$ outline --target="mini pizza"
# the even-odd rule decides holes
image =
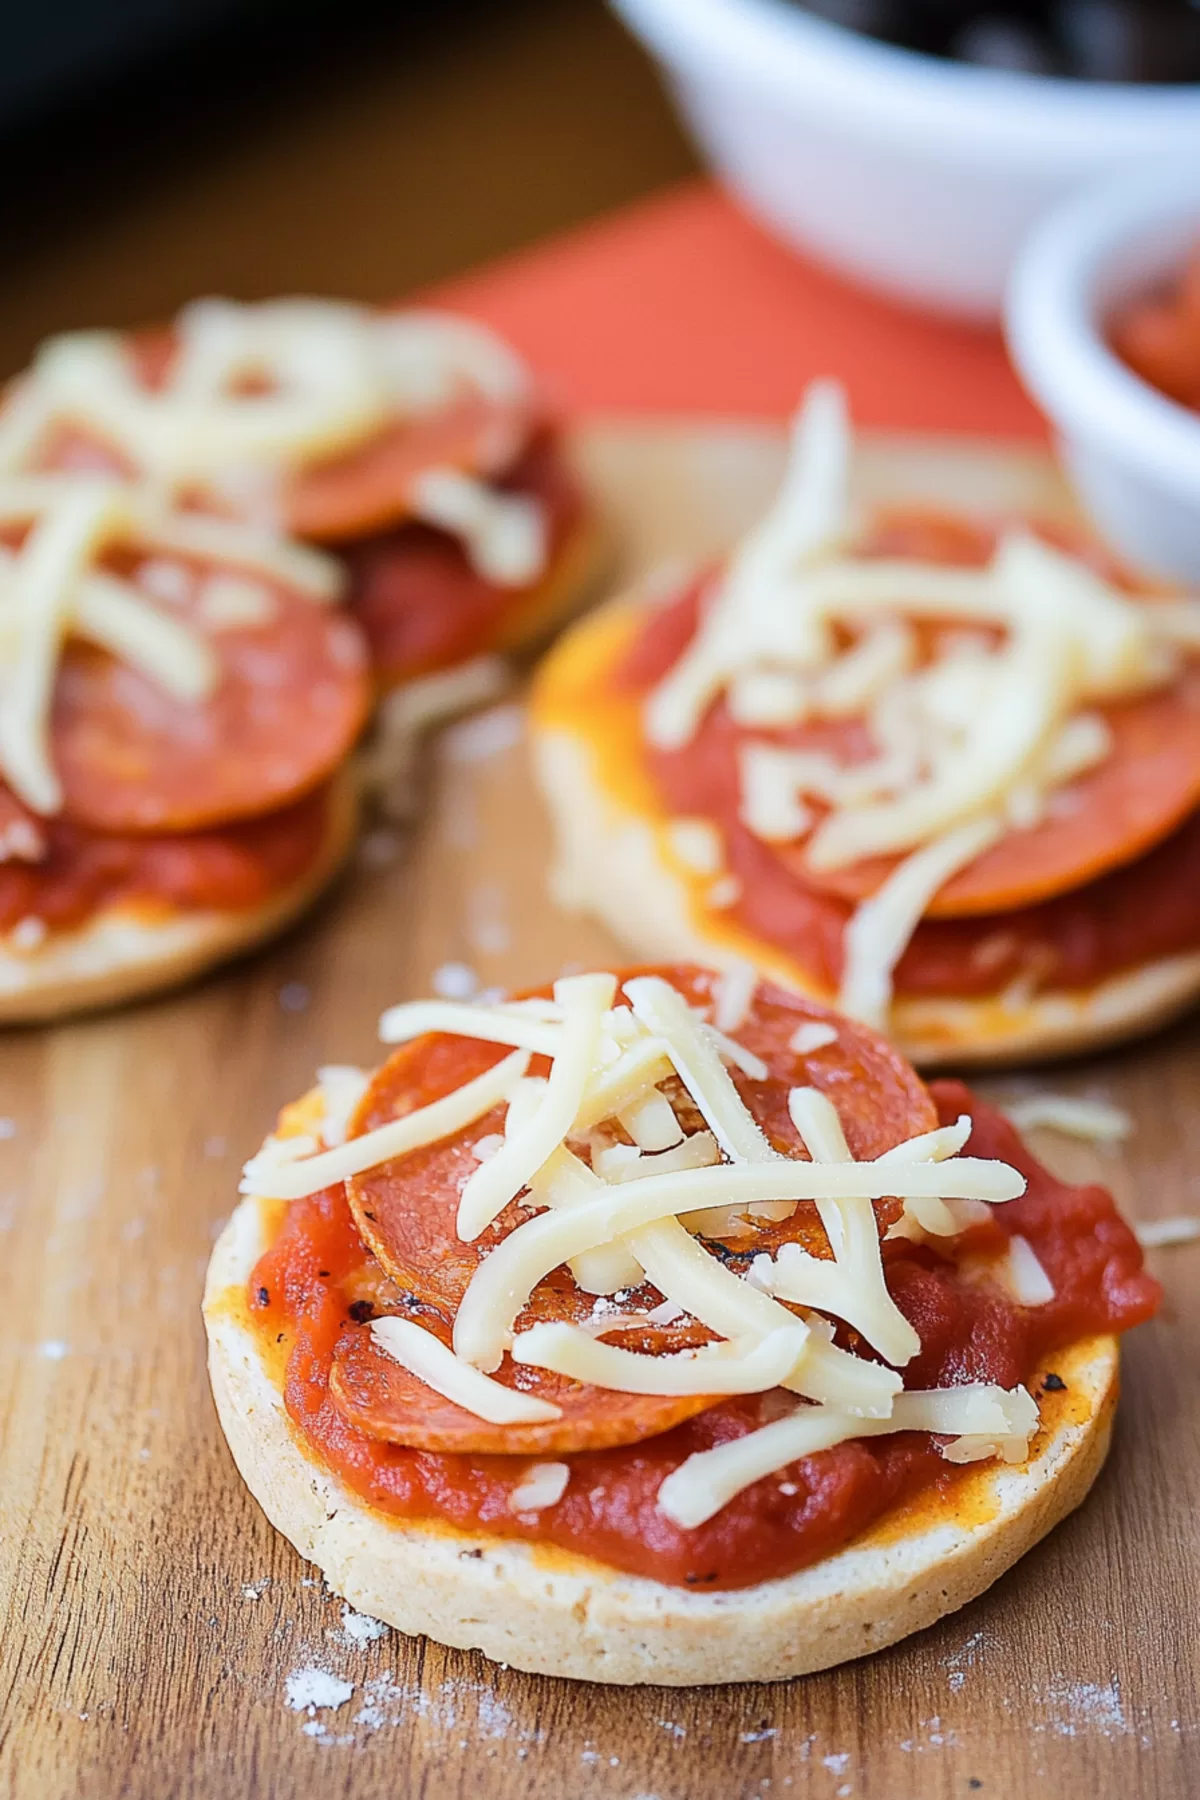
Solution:
[[[46,342],[0,412],[0,471],[98,467],[152,480],[189,507],[236,514],[335,552],[349,568],[349,604],[368,637],[377,681],[386,689],[522,646],[545,632],[573,602],[597,559],[597,535],[555,426],[518,358],[486,329],[463,318],[423,311],[377,312],[333,301],[290,299],[247,305],[209,298],[185,307],[168,330],[131,335],[82,331]],[[465,684],[470,699],[480,685],[477,672]]]
[[[246,1167],[242,1201],[213,1252],[205,1300],[211,1378],[221,1423],[242,1475],[271,1520],[353,1605],[398,1627],[529,1670],[620,1683],[686,1684],[786,1678],[891,1644],[975,1597],[1083,1498],[1106,1456],[1117,1392],[1117,1333],[1153,1314],[1160,1292],[1107,1192],[1062,1185],[1031,1157],[1008,1122],[956,1081],[927,1086],[882,1036],[788,990],[686,966],[565,977],[540,994],[487,1006],[415,1001],[385,1013],[380,1035],[395,1048],[379,1070],[326,1069]]]
[[[1200,602],[1139,591],[1080,540],[1023,522],[984,522],[911,508],[857,520],[849,501],[850,438],[840,390],[818,384],[797,419],[789,469],[772,511],[725,562],[662,598],[624,598],[575,627],[545,661],[535,685],[532,720],[540,781],[558,830],[557,898],[595,913],[641,955],[701,957],[731,969],[747,963],[886,1031],[922,1066],[1017,1061],[1084,1049],[1150,1029],[1200,994]]]
[[[175,510],[151,489],[95,472],[0,476],[0,1021],[48,1018],[161,989],[260,941],[294,918],[329,881],[353,840],[358,803],[347,759],[364,724],[372,690],[362,633],[337,606],[345,576],[329,557],[240,522]]]

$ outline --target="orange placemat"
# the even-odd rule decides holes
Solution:
[[[1044,433],[1043,422],[1017,385],[997,333],[935,319],[879,300],[778,245],[708,182],[692,182],[438,288],[436,299],[469,311],[502,331],[542,373],[558,399],[573,410],[656,412],[776,417],[786,414],[811,376],[831,372],[846,381],[857,421],[880,427],[959,430],[1028,437]]]

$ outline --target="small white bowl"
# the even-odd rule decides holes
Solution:
[[[1179,268],[1200,245],[1200,158],[1187,167],[1151,165],[1086,190],[1047,217],[1019,255],[1006,306],[1009,350],[1025,385],[1056,428],[1065,465],[1097,527],[1118,551],[1145,567],[1177,581],[1200,584],[1200,415],[1168,399],[1133,373],[1108,346],[1103,329],[1114,308]]]
[[[610,0],[616,11],[655,54],[695,135],[726,184],[768,227],[859,280],[938,310],[986,320],[997,319],[1015,251],[1038,218],[1065,193],[1105,170],[1157,155],[1200,166],[1200,88],[1074,81],[986,69],[899,49],[822,20],[783,0]]]

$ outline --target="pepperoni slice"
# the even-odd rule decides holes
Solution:
[[[487,479],[514,463],[530,434],[535,419],[527,402],[501,403],[469,392],[437,412],[395,422],[340,456],[293,472],[286,480],[282,503],[285,522],[291,534],[318,542],[338,543],[371,535],[413,515],[413,482],[428,469],[449,467]]]
[[[555,437],[543,433],[495,485],[501,491],[531,496],[541,505],[548,527],[548,565],[538,583],[522,588],[500,587],[474,569],[460,541],[433,527],[412,521],[381,535],[344,547],[351,574],[350,606],[366,633],[376,674],[389,684],[451,665],[487,650],[507,648],[511,629],[527,618],[534,622],[552,610],[556,587],[570,577],[570,546],[583,514],[582,493]]]
[[[1087,990],[1112,975],[1163,958],[1200,949],[1200,814],[1196,814],[1176,833],[1145,856],[1080,888],[1017,911],[956,919],[922,919],[896,970],[895,989],[898,995],[961,998],[997,995],[1016,979],[1034,980],[1036,990]],[[849,903],[809,885],[731,816],[727,820],[730,866],[743,885],[734,916],[749,930],[782,949],[824,989],[837,989],[843,969],[843,934],[851,912]]]
[[[228,912],[260,906],[304,876],[314,866],[330,834],[330,790],[323,786],[278,813],[197,833],[140,835],[96,833],[62,818],[35,820],[0,786],[0,841],[4,840],[5,820],[38,834],[45,854],[35,862],[16,855],[0,861],[0,935],[28,918],[38,919],[50,930],[67,930],[82,924],[103,909],[114,906],[195,912],[209,909]]]
[[[1043,820],[1034,828],[1011,832],[941,889],[929,909],[929,917],[951,918],[1013,910],[1073,889],[1136,859],[1173,832],[1200,804],[1200,669],[1193,667],[1173,686],[1127,704],[1100,709],[1111,727],[1112,753],[1094,769],[1051,793]],[[803,845],[781,851],[781,859],[818,888],[856,903],[874,893],[897,865],[897,857],[877,857],[831,872],[810,869]],[[788,739],[803,744],[806,734],[794,733]]]
[[[371,697],[365,645],[353,620],[256,574],[254,580],[268,598],[270,615],[263,623],[213,630],[210,639],[220,661],[220,680],[214,693],[201,703],[183,703],[127,664],[83,643],[69,642],[59,667],[52,717],[52,754],[64,791],[64,815],[76,823],[109,832],[191,831],[277,810],[323,783],[345,759],[365,722]],[[204,578],[229,572],[188,563],[188,592],[177,609],[201,628]]]
[[[734,1074],[741,1096],[778,1150],[796,1157],[804,1154],[788,1115],[787,1096],[792,1085],[811,1084],[826,1092],[837,1108],[853,1155],[866,1160],[937,1123],[925,1086],[901,1056],[877,1034],[773,986],[760,983],[752,1008],[736,1031],[738,1041],[768,1064],[771,1076],[763,1083]],[[476,1163],[471,1146],[502,1129],[503,1111],[499,1108],[453,1137],[367,1172],[346,1183],[350,1204],[362,1237],[388,1274],[419,1301],[452,1319],[476,1269],[488,1251],[530,1216],[527,1209],[514,1202],[476,1242],[463,1243],[456,1234],[456,1214],[462,1184]],[[398,1048],[375,1076],[353,1124],[357,1135],[448,1094],[507,1054],[496,1046],[437,1034]],[[753,1239],[730,1239],[728,1253],[738,1261],[787,1240],[802,1241],[817,1253],[828,1254],[814,1207],[803,1203],[787,1221],[761,1224]],[[577,1288],[568,1271],[560,1268],[537,1287],[522,1321],[585,1318],[594,1302]],[[711,1004],[715,976],[690,966],[657,969],[696,1005]],[[834,1043],[801,1057],[788,1043],[800,1023],[834,1021],[838,1034]],[[647,1311],[659,1302],[657,1290],[645,1285],[629,1294],[623,1305],[631,1311]],[[885,1226],[899,1208],[882,1202],[878,1213]]]
[[[718,1403],[719,1396],[638,1396],[579,1383],[551,1373],[513,1364],[508,1357],[492,1379],[560,1406],[562,1417],[540,1423],[492,1425],[440,1395],[379,1349],[366,1326],[348,1329],[337,1346],[330,1376],[330,1392],[341,1413],[352,1423],[375,1438],[427,1451],[490,1454],[560,1454],[632,1444],[659,1434]],[[623,1345],[654,1353],[682,1346],[663,1332],[633,1344],[628,1334],[621,1339]],[[448,1343],[451,1329],[443,1323],[437,1334]],[[421,1324],[432,1327],[428,1315]]]

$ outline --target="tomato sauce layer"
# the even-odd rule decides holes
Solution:
[[[35,822],[47,854],[38,862],[11,860],[0,863],[0,934],[27,918],[38,918],[53,932],[81,926],[105,908],[127,907],[148,913],[246,910],[265,904],[312,869],[325,843],[330,811],[329,788],[321,788],[288,808],[248,821],[201,832],[149,836],[104,834],[59,818]],[[0,787],[0,821],[4,820],[7,791]]]
[[[582,517],[582,494],[553,435],[541,435],[496,485],[497,491],[534,497],[543,507],[548,527],[547,570],[537,583],[524,587],[500,587],[473,568],[459,540],[432,526],[416,522],[341,548],[351,570],[350,606],[366,634],[375,670],[391,682],[441,669],[504,645],[507,625],[554,578],[556,562]]]
[[[836,1551],[907,1497],[958,1478],[922,1433],[853,1442],[799,1461],[750,1487],[698,1530],[682,1530],[657,1510],[656,1494],[664,1478],[694,1452],[742,1435],[771,1415],[773,1396],[725,1400],[674,1428],[630,1446],[566,1455],[572,1476],[560,1501],[536,1514],[513,1514],[508,1499],[532,1464],[529,1457],[458,1454],[403,1448],[370,1436],[349,1423],[330,1397],[330,1374],[339,1343],[377,1311],[370,1295],[390,1287],[358,1234],[342,1188],[295,1203],[250,1278],[247,1305],[266,1348],[286,1347],[284,1391],[288,1413],[310,1450],[368,1504],[391,1516],[557,1547],[671,1585],[712,1590],[741,1588],[797,1571]],[[1153,1315],[1160,1297],[1159,1285],[1143,1272],[1140,1248],[1104,1189],[1061,1184],[1029,1155],[1005,1119],[956,1082],[940,1082],[930,1090],[944,1123],[968,1110],[976,1121],[968,1153],[1007,1160],[1027,1175],[1028,1190],[961,1241],[972,1253],[1001,1248],[1013,1233],[1029,1240],[1055,1288],[1055,1300],[1037,1309],[1022,1308],[923,1248],[895,1240],[885,1249],[888,1285],[923,1344],[903,1378],[910,1388],[983,1381],[1010,1386],[1034,1380],[1053,1353],[1092,1333],[1124,1330]]]
[[[1152,960],[1200,949],[1200,813],[1193,812],[1177,831],[1143,855],[1092,880],[1036,904],[958,918],[923,918],[895,972],[895,992],[908,997],[981,997],[999,994],[1015,980],[1033,978],[1034,988],[1081,989]],[[789,847],[768,845],[741,824],[737,745],[744,733],[734,725],[722,701],[712,709],[691,744],[679,751],[646,750],[648,768],[667,808],[675,815],[709,817],[723,828],[728,866],[741,882],[741,892],[729,915],[755,934],[780,947],[825,988],[837,988],[842,974],[844,933],[854,902],[807,878]],[[648,692],[676,661],[695,631],[699,595],[695,590],[654,614],[617,671],[616,680],[639,693]],[[888,549],[909,554],[905,540],[881,539]]]

